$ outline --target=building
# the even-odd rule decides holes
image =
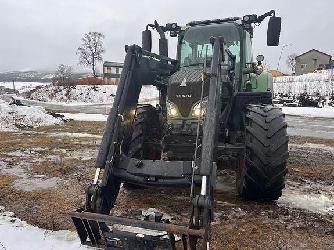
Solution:
[[[118,85],[119,81],[123,67],[123,63],[111,62],[105,61],[103,64],[103,80],[104,84]]]
[[[296,75],[300,75],[308,73],[311,73],[317,70],[325,69],[329,69],[333,67],[333,65],[332,56],[330,55],[315,49],[306,52],[300,55],[296,56],[295,61],[296,59],[296,64],[295,73]]]

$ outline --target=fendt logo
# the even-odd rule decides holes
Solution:
[[[179,98],[190,98],[193,96],[190,94],[176,94],[176,97]]]
[[[186,87],[187,85],[186,80],[187,82],[186,78],[184,78],[180,85],[182,87]]]
[[[190,94],[176,94],[176,98],[191,98],[192,96],[191,92]],[[187,81],[186,77],[185,77],[180,84],[180,87],[187,87]]]

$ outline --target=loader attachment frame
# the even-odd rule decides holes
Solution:
[[[111,249],[175,249],[175,235],[181,236],[184,249],[196,250],[200,238],[202,243],[201,249],[209,249],[210,231],[210,225],[213,218],[213,192],[215,187],[216,169],[215,157],[217,149],[217,135],[222,116],[221,98],[222,94],[222,85],[229,81],[228,76],[226,50],[223,38],[219,37],[210,39],[213,46],[213,57],[211,65],[211,73],[205,76],[210,78],[208,109],[201,142],[201,152],[198,159],[187,163],[192,164],[192,176],[197,175],[201,182],[200,193],[191,185],[191,196],[190,205],[191,215],[188,225],[178,225],[156,221],[150,221],[131,219],[110,215],[108,211],[101,210],[96,203],[102,197],[98,196],[107,190],[114,190],[110,207],[111,210],[117,197],[119,187],[122,181],[122,176],[114,176],[122,155],[120,145],[123,139],[119,137],[126,128],[126,124],[131,123],[131,109],[136,106],[141,86],[149,81],[154,85],[161,84],[161,79],[164,75],[168,76],[175,70],[172,59],[162,57],[146,51],[135,45],[127,47],[127,53],[120,82],[111,112],[109,116],[96,163],[97,172],[93,183],[87,190],[86,208],[70,213],[82,244]],[[143,228],[163,232],[163,236],[151,236],[143,234],[138,234],[117,229],[117,225]],[[102,181],[98,184],[100,169],[104,169]]]

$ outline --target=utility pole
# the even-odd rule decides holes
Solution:
[[[12,81],[13,87],[14,93],[15,91],[15,85],[14,80]]]
[[[332,81],[333,75],[333,67],[331,67],[329,81],[329,86],[331,86],[331,96],[334,96],[334,82]]]
[[[277,70],[279,70],[280,63],[284,49],[289,46],[292,46],[292,44],[286,44],[282,46],[280,54],[277,65]]]

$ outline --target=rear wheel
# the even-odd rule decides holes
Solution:
[[[245,135],[246,151],[245,160],[240,166],[237,176],[237,185],[238,193],[245,198],[259,200],[276,200],[281,196],[285,183],[285,178],[287,171],[288,145],[287,126],[284,115],[279,108],[269,105],[249,105],[247,108],[245,127],[246,127]]]

